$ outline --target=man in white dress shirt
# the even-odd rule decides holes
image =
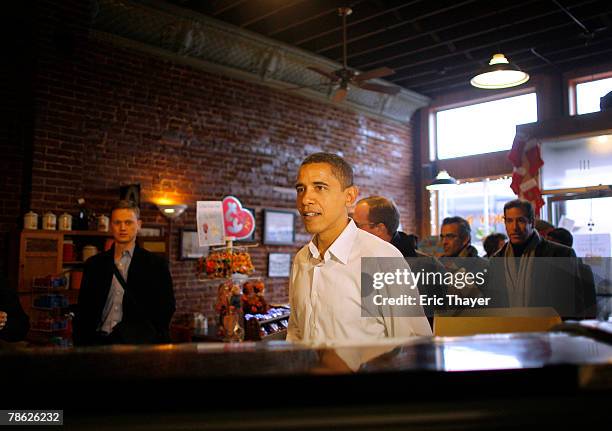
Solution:
[[[380,257],[399,258],[406,265],[402,255],[394,246],[367,232],[358,228],[348,215],[348,210],[356,201],[358,190],[353,184],[353,174],[351,166],[339,156],[328,153],[317,153],[307,157],[301,164],[296,184],[297,206],[308,232],[314,234],[312,240],[297,253],[293,262],[290,278],[289,292],[291,311],[287,341],[323,344],[369,342],[388,337],[402,337],[418,335],[431,335],[431,330],[420,306],[408,315],[417,317],[399,317],[392,307],[380,308],[379,315],[368,314],[362,318],[361,289],[361,257]]]

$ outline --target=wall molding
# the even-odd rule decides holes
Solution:
[[[125,47],[137,50],[204,71],[255,83],[322,102],[332,104],[330,98],[334,88],[323,84],[319,75],[305,68],[314,65],[329,70],[339,69],[341,65],[327,59],[251,32],[174,5],[153,0],[98,0],[93,25],[92,37]],[[407,125],[416,110],[428,105],[430,101],[428,97],[406,89],[394,96],[368,91],[352,87],[346,102],[335,105]],[[383,80],[371,80],[378,83],[389,84]]]

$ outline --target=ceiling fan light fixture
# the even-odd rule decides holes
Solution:
[[[530,77],[527,73],[522,71],[519,67],[514,64],[509,62],[503,54],[494,54],[487,67],[483,68],[477,75],[472,78],[470,82],[472,86],[484,89],[499,89],[508,88],[520,85],[528,81]]]

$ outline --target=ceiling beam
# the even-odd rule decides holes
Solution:
[[[430,36],[437,42],[442,42],[438,34],[440,32],[467,24],[496,15],[500,13],[505,13],[513,9],[523,7],[527,4],[532,3],[539,0],[528,0],[528,1],[514,5],[488,13],[461,21],[445,26],[436,28],[432,30],[423,32],[407,37],[393,40],[392,42],[360,51],[355,51],[348,55],[348,59],[354,58],[392,46],[401,44],[426,36]],[[381,31],[379,31],[369,33],[366,35],[371,36]]]
[[[332,33],[342,30],[342,24],[329,30],[324,31],[307,37],[300,40],[291,42],[293,44],[299,46],[305,43]],[[347,29],[351,27],[360,23],[365,22],[374,18],[386,14],[391,10],[387,10],[382,12],[370,15],[360,19],[347,22]],[[424,0],[414,0],[410,2],[397,7],[392,9],[395,10],[410,6],[422,1]]]
[[[502,25],[498,27],[486,29],[481,31],[453,38],[440,43],[419,48],[365,63],[358,63],[354,65],[355,68],[362,69],[370,68],[375,65],[410,56],[414,54],[426,52],[445,45],[450,42],[454,43],[464,41],[478,36],[482,36],[494,32],[499,32],[500,29],[509,29],[517,25],[526,23],[533,20],[531,16],[511,23]],[[424,60],[416,63],[411,63],[407,65],[393,68],[397,71],[412,67],[416,64],[422,64],[462,53],[465,51],[472,51],[492,46],[498,46],[501,44],[521,39],[548,31],[571,26],[575,24],[565,21],[564,23],[544,28],[540,28],[536,31],[519,33],[515,36],[499,40],[492,37],[491,42],[472,47],[458,52],[441,56],[437,56],[433,59]],[[553,13],[559,13],[557,11],[541,15],[541,17],[547,16]],[[590,19],[595,17],[599,14],[594,14],[584,19]],[[590,0],[580,5],[591,3],[595,0]]]
[[[283,10],[290,8],[307,0],[294,0],[293,2],[289,2],[262,15],[257,16],[245,22],[238,24],[240,28],[244,28],[261,21],[282,11]]]
[[[415,23],[416,21],[431,17],[466,5],[474,2],[476,0],[467,0],[461,3],[457,3],[449,7],[437,9],[434,11],[426,13],[398,23],[387,26],[383,28],[354,37],[347,40],[347,44],[371,37],[371,36],[392,30],[406,25]],[[321,53],[342,45],[342,43],[338,42],[319,49],[315,53]]]
[[[248,0],[237,0],[230,4],[220,8],[212,12],[212,16],[217,16],[227,11],[235,8],[246,2]]]

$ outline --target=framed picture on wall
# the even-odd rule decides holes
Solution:
[[[207,256],[209,251],[209,246],[204,246],[200,247],[199,244],[198,237],[196,229],[181,229],[180,234],[180,251],[179,255],[181,260],[198,259],[202,257]]]
[[[120,199],[125,200],[132,201],[136,206],[140,207],[140,184],[129,184],[131,185],[120,186]]]
[[[291,263],[291,253],[269,253],[268,258],[268,277],[289,277],[290,273]]]
[[[278,210],[264,209],[263,243],[267,245],[293,245],[295,241],[295,214],[293,211],[285,210]]]

